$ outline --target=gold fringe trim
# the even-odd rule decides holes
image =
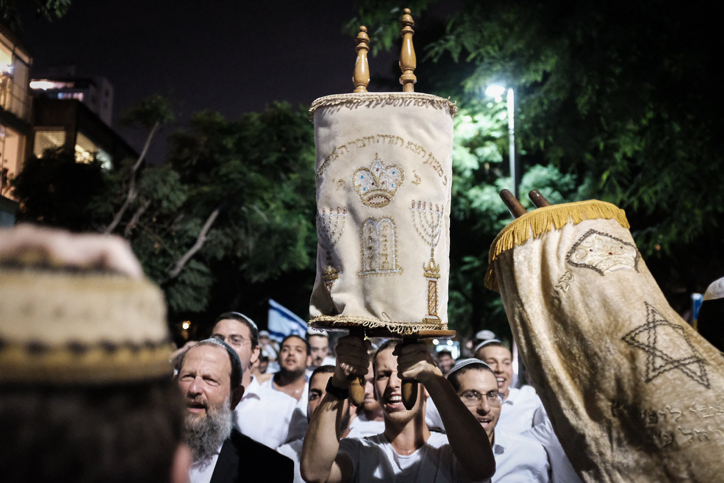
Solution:
[[[626,229],[630,227],[624,211],[611,203],[595,200],[588,200],[579,202],[555,205],[539,208],[527,213],[509,224],[499,233],[492,243],[489,255],[489,265],[485,280],[486,287],[498,292],[498,286],[493,267],[493,261],[497,259],[500,254],[526,242],[531,238],[531,233],[534,239],[538,238],[554,229],[559,230],[569,223],[576,225],[585,220],[606,219],[613,219]]]
[[[447,110],[451,117],[455,117],[458,111],[456,104],[447,99],[442,98],[433,95],[421,93],[352,93],[350,94],[341,94],[328,96],[317,99],[313,102],[309,110],[310,120],[313,121],[313,117],[316,110],[320,108],[335,108],[338,110],[345,108],[352,110],[361,107],[375,108],[383,106],[387,107],[391,106],[393,107],[404,106],[431,107],[442,110]]]
[[[110,349],[98,346],[92,346],[80,352],[67,346],[45,348],[39,352],[24,344],[16,343],[4,344],[0,351],[0,382],[37,383],[57,386],[66,385],[86,385],[131,382],[173,375],[170,359],[172,345],[164,341],[151,347],[136,347],[125,345]]]
[[[409,322],[387,321],[370,317],[346,316],[322,316],[312,318],[308,324],[313,327],[318,323],[325,326],[337,327],[341,329],[346,328],[365,328],[370,329],[383,328],[388,330],[393,333],[401,335],[414,335],[425,330],[447,330],[447,324],[434,324],[422,322]]]

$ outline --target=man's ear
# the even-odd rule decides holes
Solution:
[[[257,361],[260,355],[260,347],[257,343],[257,345],[252,351],[250,359],[250,368]]]
[[[312,358],[311,354],[307,356],[306,362],[306,366],[309,367],[312,365]]]
[[[231,410],[234,410],[239,403],[241,399],[243,396],[245,389],[243,385],[240,385],[240,386],[232,391],[231,396]]]
[[[189,483],[189,469],[192,462],[192,454],[188,446],[183,443],[179,443],[175,452],[172,463],[172,466],[170,470],[170,479],[171,483]]]

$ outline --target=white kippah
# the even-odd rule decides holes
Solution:
[[[312,336],[321,336],[327,338],[329,337],[327,331],[320,329],[318,329],[311,327],[307,329],[307,337]]]
[[[475,334],[475,338],[480,340],[484,340],[495,339],[496,337],[495,333],[489,330],[481,330]]]
[[[496,339],[490,339],[482,342],[476,345],[473,351],[473,353],[475,353],[481,348],[489,344],[494,343],[502,343],[500,340]]]
[[[457,361],[447,376],[448,378],[454,373],[465,367],[472,365],[478,366],[482,366],[492,371],[488,364],[479,359],[475,358],[467,358],[469,359],[464,359]]]
[[[703,299],[704,301],[709,300],[714,300],[724,298],[724,277],[723,277],[715,281],[710,284],[705,293]]]

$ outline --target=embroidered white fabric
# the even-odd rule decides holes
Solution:
[[[386,327],[398,333],[409,333],[424,329],[442,329],[447,327],[447,314],[449,259],[449,221],[452,175],[452,138],[453,124],[449,101],[424,94],[415,94],[422,102],[357,102],[370,97],[359,94],[334,96],[334,103],[314,102],[319,105],[314,112],[316,153],[318,253],[317,258],[317,275],[310,303],[311,322],[324,322],[339,326]],[[384,98],[406,100],[409,94],[393,93]]]
[[[724,415],[704,408],[720,408],[724,378],[724,362],[719,351],[703,339],[669,304],[636,249],[632,235],[617,218],[588,218],[580,215],[595,205],[579,203],[538,209],[547,215],[557,210],[556,224],[568,216],[568,223],[537,232],[529,240],[509,248],[495,243],[491,249],[495,277],[516,342],[560,441],[576,471],[583,481],[716,481],[724,474],[723,443]],[[545,220],[533,211],[513,222],[505,233],[516,234],[518,225],[545,226]],[[582,221],[573,224],[574,215]]]

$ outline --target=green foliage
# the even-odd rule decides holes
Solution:
[[[398,1],[382,0],[360,1],[357,14],[344,26],[344,31],[355,38],[359,30],[359,26],[367,26],[371,50],[373,55],[390,49],[395,41],[400,38],[400,20],[403,14],[403,9]],[[436,0],[409,0],[404,4],[404,8],[409,8],[414,19],[418,19],[420,14],[427,10],[430,4],[434,4]]]
[[[504,175],[503,152],[507,152],[507,138],[504,131],[507,121],[504,104],[489,102],[473,102],[468,107],[461,109],[454,123],[453,172],[451,223],[451,260],[449,316],[451,326],[463,334],[485,327],[504,335],[510,332],[499,295],[484,288],[484,276],[488,267],[488,252],[491,242],[500,230],[512,220],[499,195],[500,189],[511,187],[510,177]],[[521,193],[536,188],[553,203],[571,201],[577,194],[576,176],[570,174],[564,175],[556,167],[535,165],[527,169],[521,182]],[[531,206],[527,200],[522,200],[523,204]]]
[[[50,21],[62,18],[69,11],[72,0],[33,0],[35,13],[37,17],[42,17]],[[17,32],[21,29],[22,25],[20,18],[19,4],[18,0],[0,0],[0,23],[7,26],[12,31]]]
[[[588,0],[573,3],[560,0],[538,3],[516,0],[464,1],[444,19],[446,30],[420,43],[427,12],[437,7],[433,1],[420,1],[413,13],[419,24],[415,37],[418,56],[418,79],[435,79],[427,91],[455,98],[471,118],[491,114],[481,100],[486,85],[502,82],[516,91],[516,136],[525,174],[520,193],[536,187],[553,202],[596,198],[611,201],[626,210],[638,246],[673,306],[682,312],[689,304],[684,296],[678,303],[676,294],[702,290],[724,270],[723,262],[699,254],[717,252],[724,238],[719,224],[724,204],[721,138],[723,95],[714,72],[720,55],[710,35],[718,28],[718,19],[693,8],[682,8],[662,0],[596,2]],[[460,271],[480,276],[493,228],[502,224],[496,190],[509,184],[500,178],[505,169],[485,147],[495,145],[504,156],[503,138],[496,134],[475,150],[469,140],[462,150],[456,142],[453,217],[467,220],[486,249],[459,253]],[[388,18],[393,1],[360,1],[360,15],[353,22],[374,22],[379,46],[389,49],[400,27]],[[451,315],[462,300],[472,300],[477,289],[474,282],[457,285],[450,283],[466,297],[451,292]],[[461,235],[453,233],[453,251]],[[467,135],[456,124],[456,136]]]
[[[312,270],[316,247],[316,232],[314,226],[315,199],[313,130],[306,109],[294,109],[285,103],[274,103],[262,112],[245,114],[238,121],[229,121],[218,113],[202,112],[193,116],[187,129],[172,134],[167,162],[162,166],[144,165],[136,174],[135,195],[114,232],[129,240],[147,275],[161,285],[165,292],[172,319],[182,314],[200,314],[211,309],[211,303],[228,308],[231,302],[227,297],[226,286],[247,287],[276,279],[289,272]],[[102,231],[126,200],[136,160],[125,160],[109,171],[103,170],[99,163],[77,164],[72,153],[58,151],[28,160],[24,169],[14,182],[14,193],[21,201],[21,219],[81,231]],[[169,121],[173,116],[162,97],[152,97],[131,108],[124,116],[125,121],[149,127]],[[189,257],[176,277],[172,275],[175,266],[185,257]],[[201,248],[188,255],[198,240]]]
[[[173,121],[175,116],[168,105],[167,101],[161,95],[154,95],[145,99],[123,112],[119,123],[124,126],[142,126],[146,128],[150,128],[155,124],[167,124]]]
[[[104,195],[106,184],[100,161],[87,164],[76,163],[74,153],[64,150],[48,150],[42,158],[32,157],[26,161],[22,171],[13,181],[13,196],[21,200],[18,216],[18,222],[31,221],[39,224],[63,227],[72,231],[83,231],[96,222],[98,213],[91,208],[93,200]]]

